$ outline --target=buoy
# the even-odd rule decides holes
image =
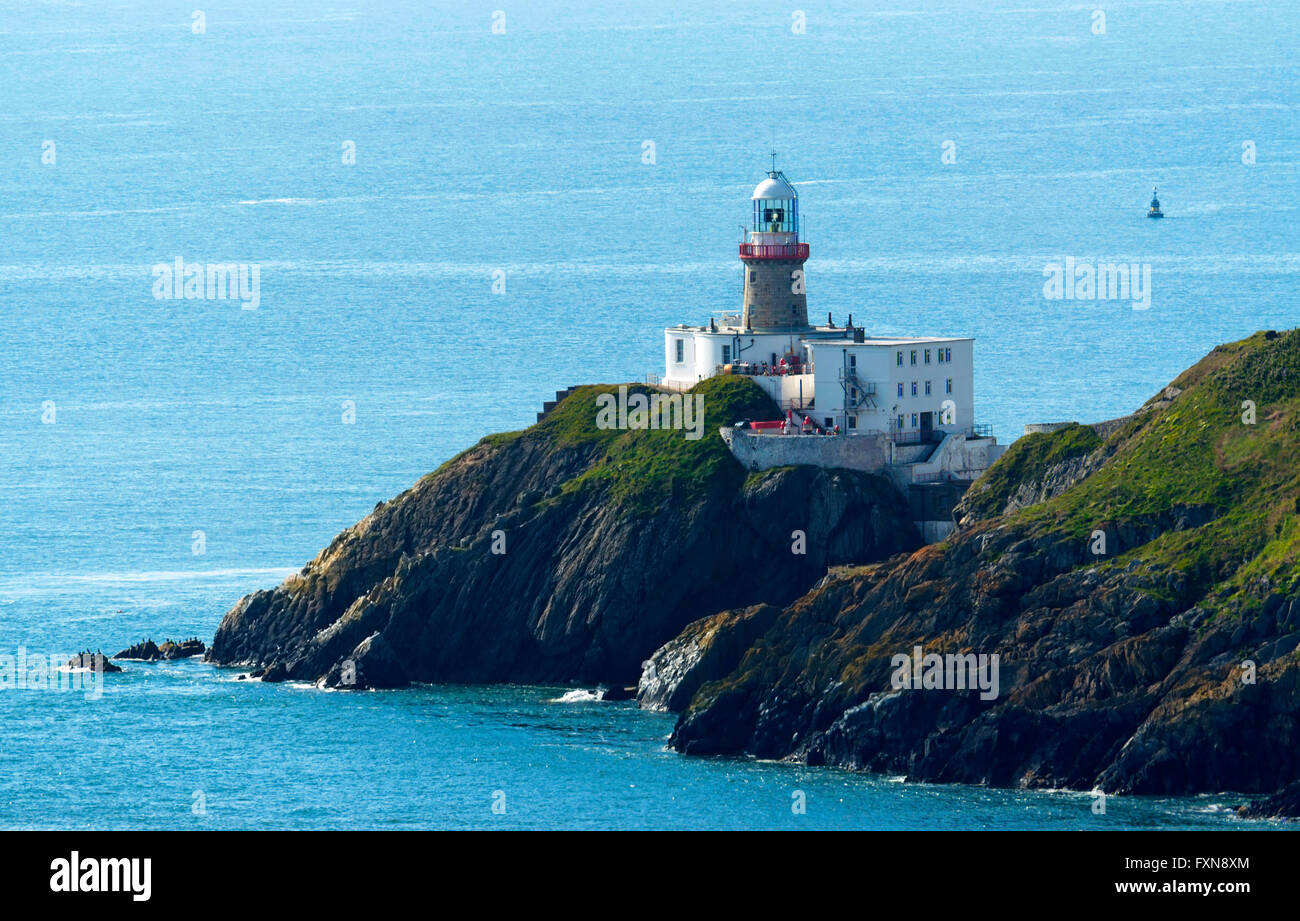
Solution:
[[[1163,218],[1163,213],[1161,209],[1157,194],[1157,189],[1153,187],[1153,195],[1147,215],[1148,218],[1156,219]]]

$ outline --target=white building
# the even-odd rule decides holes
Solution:
[[[901,338],[864,336],[810,341],[814,402],[806,412],[828,430],[838,426],[842,433],[885,433],[928,442],[938,433],[960,433],[974,427],[972,338],[941,337]]]
[[[665,373],[655,384],[680,391],[716,374],[745,374],[763,387],[782,409],[806,416],[819,428],[847,435],[884,434],[897,442],[937,442],[946,433],[976,434],[973,386],[973,339],[966,337],[872,337],[849,316],[844,325],[809,325],[804,265],[809,257],[809,245],[800,239],[797,192],[782,173],[774,170],[752,192],[752,225],[738,251],[745,273],[741,311],[718,314],[702,326],[679,325],[665,330]]]

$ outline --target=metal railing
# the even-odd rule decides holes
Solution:
[[[975,478],[971,473],[964,471],[938,471],[926,473],[913,473],[911,480],[912,484],[951,483],[966,486],[973,482]]]
[[[890,432],[891,440],[899,444],[916,444],[941,441],[949,434],[956,434],[968,438],[984,438],[993,436],[992,426],[988,424],[975,424],[955,433],[951,433],[941,428],[935,428],[927,430],[895,431]]]
[[[646,374],[646,381],[647,385],[660,390],[664,390],[672,392],[686,392],[693,388],[697,382],[664,379],[657,375],[651,374]]]
[[[939,429],[931,429],[929,430],[895,431],[890,432],[890,439],[896,444],[921,444],[941,441],[947,433]]]
[[[911,481],[914,483],[929,483],[942,482],[950,479],[950,475],[944,471],[939,471],[930,473],[913,473]]]
[[[862,393],[871,396],[877,395],[877,382],[873,381],[861,381],[857,376],[856,371],[842,368],[840,368],[838,374],[838,380],[842,383],[847,383],[857,388]]]
[[[742,243],[738,245],[740,258],[782,260],[786,259],[805,260],[809,257],[809,244],[805,243],[787,244],[764,244]]]
[[[809,375],[813,373],[812,365],[802,365],[783,368],[765,363],[749,362],[741,362],[731,364],[731,374],[758,377],[775,377]],[[720,373],[722,366],[718,366],[714,373]]]

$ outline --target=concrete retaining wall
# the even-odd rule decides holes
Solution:
[[[879,474],[888,465],[890,441],[887,436],[863,435],[848,436],[796,435],[763,435],[737,432],[729,427],[720,428],[720,434],[738,461],[749,470],[765,470],[774,467],[794,465],[809,465],[827,468],[844,468]]]

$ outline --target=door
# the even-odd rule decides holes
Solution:
[[[933,412],[922,412],[920,415],[920,435],[923,442],[929,441],[931,437],[933,429]]]

